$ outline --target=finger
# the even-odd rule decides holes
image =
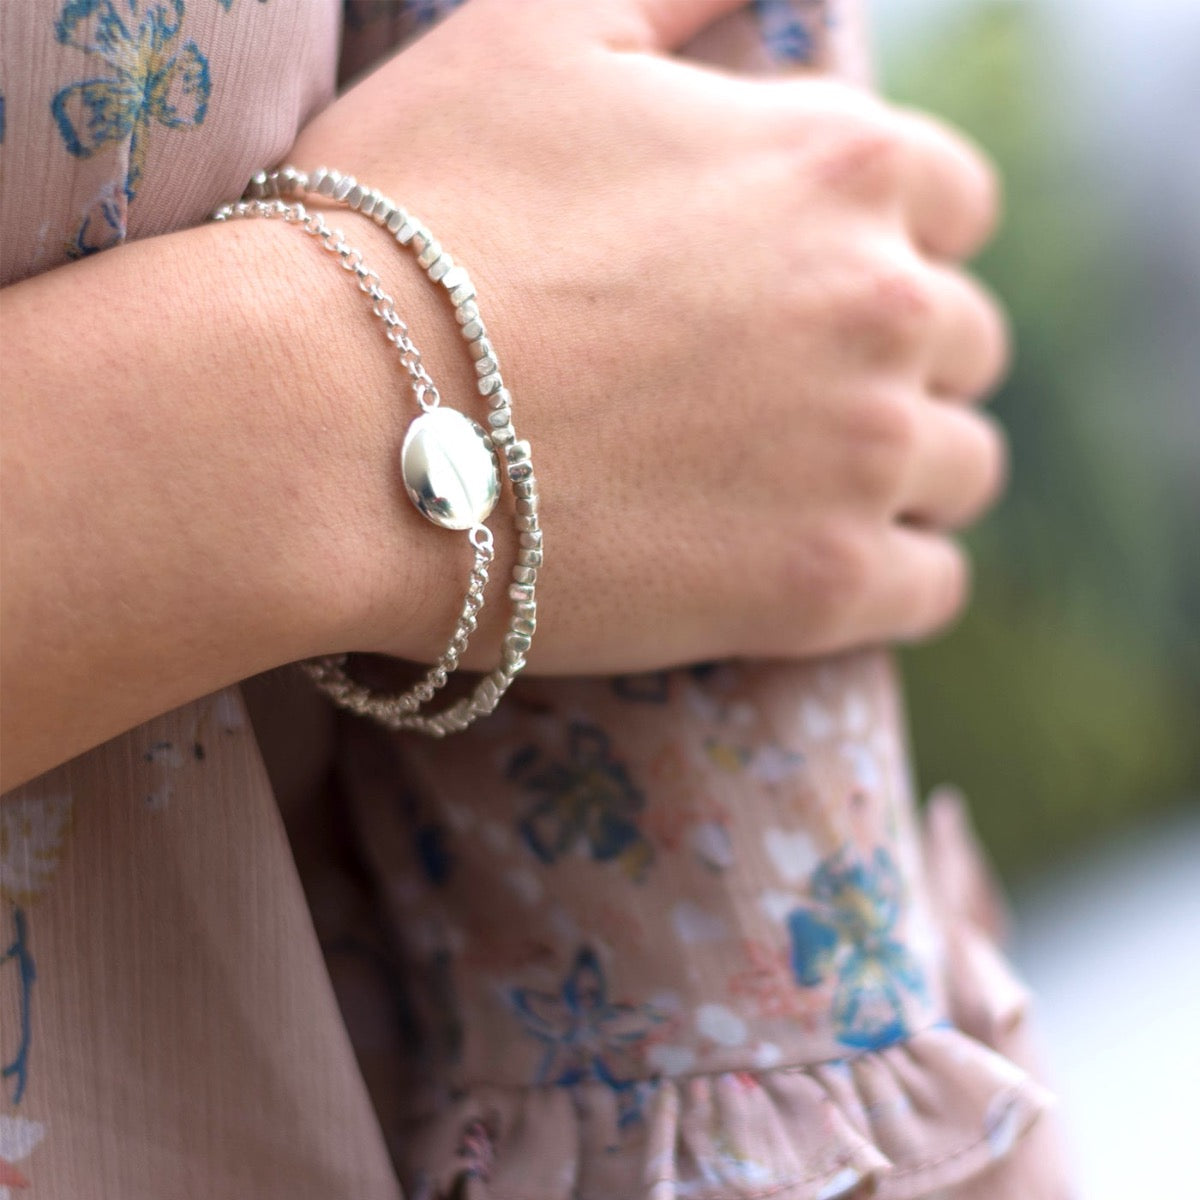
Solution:
[[[993,233],[999,214],[999,180],[987,157],[961,134],[933,118],[917,112],[901,113],[902,129],[910,147],[905,203],[910,229],[919,246],[933,257],[959,261],[974,254]]]
[[[898,510],[900,518],[924,528],[959,529],[971,523],[992,505],[1001,492],[1007,475],[1007,446],[999,426],[988,417],[973,410],[928,399],[921,402],[912,468],[905,482]]]
[[[988,290],[974,278],[956,269],[935,267],[931,291],[933,302],[934,326],[929,346],[927,381],[930,392],[942,397],[978,400],[994,389],[1002,378],[1009,360],[1010,342],[1008,325],[1002,308]]]
[[[876,569],[863,598],[859,615],[862,641],[913,641],[927,637],[943,629],[961,613],[970,591],[970,573],[968,560],[958,543],[940,534],[893,524],[881,533],[882,543],[876,547]]]
[[[610,44],[621,48],[668,52],[680,48],[719,18],[747,6],[748,0],[607,0],[604,4],[584,6],[597,21],[597,33]]]

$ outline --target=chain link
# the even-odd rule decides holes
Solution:
[[[381,695],[352,679],[345,671],[346,655],[331,656],[302,664],[318,685],[339,704],[396,730],[411,730],[438,737],[465,729],[478,718],[492,712],[525,664],[537,623],[536,583],[543,558],[537,487],[529,443],[517,439],[511,418],[511,400],[476,303],[474,287],[463,268],[454,263],[426,227],[382,193],[359,184],[354,178],[322,167],[311,173],[285,167],[255,175],[242,201],[218,209],[213,218],[273,217],[297,224],[354,275],[406,371],[418,406],[427,411],[438,406],[441,399],[404,322],[376,275],[336,229],[293,197],[305,193],[346,206],[370,218],[413,252],[425,273],[447,293],[479,373],[478,389],[489,405],[488,436],[504,467],[515,498],[515,520],[519,549],[508,592],[512,605],[500,665],[481,680],[470,694],[433,715],[418,713],[458,665],[476,624],[495,551],[491,532],[479,524],[467,534],[476,554],[467,592],[449,647],[414,687],[397,695]]]

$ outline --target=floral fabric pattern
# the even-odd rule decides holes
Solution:
[[[648,1004],[634,1005],[611,1002],[603,968],[591,948],[581,949],[558,994],[547,994],[523,987],[513,991],[513,1007],[528,1032],[547,1047],[545,1055],[538,1067],[535,1082],[570,1087],[592,1079],[598,1081],[618,1095],[622,1125],[640,1118],[639,1083],[635,1073],[641,1065],[637,1052],[665,1017]]]
[[[515,756],[508,770],[511,777],[521,781],[534,801],[517,823],[522,839],[540,861],[550,865],[577,848],[583,847],[598,862],[619,861],[631,877],[642,877],[653,858],[653,850],[636,823],[646,803],[640,790],[634,785],[625,766],[613,757],[607,735],[594,726],[574,722],[569,731],[566,761],[545,761],[536,748],[526,748]]]
[[[898,938],[897,926],[902,913],[902,881],[887,848],[879,846],[867,862],[843,851],[820,865],[809,886],[813,904],[793,911],[787,919],[793,972],[802,987],[820,987],[832,976],[836,981],[832,1010],[839,1041],[852,1048],[878,1050],[909,1035],[901,996],[905,992],[922,998],[926,991],[924,972],[914,953]]]
[[[258,736],[288,698],[289,756],[275,796],[237,688],[168,713],[0,799],[0,1200],[79,1194],[153,1200],[179,1192],[285,1200],[348,1195],[360,1200],[924,1200],[1065,1200],[1036,1128],[1046,1099],[1020,1065],[1021,991],[1005,977],[986,926],[963,898],[985,891],[966,837],[943,820],[928,855],[909,786],[898,692],[885,655],[872,652],[811,664],[711,664],[613,680],[521,680],[492,719],[445,743],[399,737],[320,710],[303,680],[254,715]],[[0,6],[3,281],[7,284],[122,242],[194,224],[288,146],[335,86],[456,8],[459,1],[33,0]],[[844,65],[856,54],[853,2],[754,0],[689,49],[735,71]],[[42,50],[18,63],[11,46]]]
[[[143,175],[149,127],[155,123],[174,130],[199,125],[204,121],[211,89],[208,59],[193,41],[180,41],[185,11],[184,0],[169,0],[140,7],[137,0],[129,0],[122,10],[118,0],[67,0],[55,25],[56,40],[101,61],[108,72],[67,86],[53,96],[51,108],[66,150],[75,157],[86,158],[113,144],[126,149],[124,192],[127,201],[134,200]]]

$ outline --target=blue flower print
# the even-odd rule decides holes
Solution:
[[[509,768],[509,776],[520,781],[535,799],[518,824],[519,834],[532,851],[546,865],[556,862],[580,845],[598,862],[619,861],[631,877],[640,879],[654,858],[653,849],[636,823],[645,806],[644,796],[631,780],[625,766],[613,757],[608,736],[599,727],[576,721],[570,725],[566,761],[544,763],[535,747],[518,753]]]
[[[902,911],[903,888],[899,874],[889,852],[880,846],[869,861],[847,848],[825,860],[812,876],[810,891],[813,903],[794,910],[787,918],[793,975],[802,988],[833,984],[833,1018],[838,1040],[851,1048],[875,1050],[905,1038],[910,1032],[905,1016],[905,997],[924,999],[927,987],[920,965],[895,934]]]
[[[36,972],[29,946],[27,918],[23,908],[17,907],[12,910],[13,941],[0,955],[0,968],[11,962],[16,972],[19,1043],[12,1055],[0,1068],[0,1077],[9,1088],[9,1100],[14,1106],[21,1102],[27,1085],[31,1039],[31,995]]]
[[[113,246],[124,240],[126,233],[126,210],[125,197],[119,182],[109,182],[84,214],[74,235],[67,246],[67,255],[70,259],[77,260]]]
[[[132,202],[142,178],[152,123],[174,130],[203,124],[211,91],[208,61],[194,42],[179,43],[185,0],[168,0],[141,8],[140,0],[67,0],[54,27],[58,42],[100,58],[109,70],[104,75],[71,84],[57,93],[51,101],[52,112],[67,150],[76,157],[87,158],[108,145],[125,145],[128,151],[123,193]]]
[[[649,1004],[635,1005],[610,1002],[604,971],[593,949],[585,947],[578,952],[571,970],[557,993],[545,993],[529,989],[513,989],[512,1004],[527,1032],[546,1046],[534,1083],[571,1087],[593,1079],[612,1089],[618,1101],[619,1124],[622,1128],[640,1119],[650,1082],[632,1077],[642,1042],[667,1018]]]
[[[814,58],[817,42],[808,23],[822,20],[828,23],[829,19],[825,0],[753,0],[752,10],[758,22],[765,47],[776,62],[797,65],[809,63]],[[803,16],[796,10],[802,6],[812,11],[810,16]]]

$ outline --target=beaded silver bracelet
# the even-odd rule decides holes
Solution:
[[[327,656],[302,664],[316,685],[340,705],[392,728],[440,736],[461,730],[492,711],[525,664],[537,623],[536,583],[543,556],[537,489],[529,443],[517,439],[512,422],[511,395],[502,380],[498,359],[480,315],[473,285],[464,269],[453,262],[425,226],[385,196],[335,171],[319,168],[312,175],[287,167],[254,176],[243,200],[216,210],[213,220],[255,217],[280,219],[303,229],[352,273],[399,353],[421,413],[410,423],[399,457],[406,492],[419,512],[439,527],[467,531],[475,556],[463,607],[447,648],[416,685],[398,694],[379,694],[348,676],[345,655]],[[430,279],[449,296],[475,365],[479,394],[488,401],[487,430],[458,411],[445,407],[404,322],[375,272],[366,267],[361,254],[347,244],[341,231],[330,229],[319,212],[310,212],[294,196],[307,193],[344,204],[390,230],[400,244],[411,248]],[[500,497],[496,454],[502,455],[515,498],[515,521],[520,547],[509,590],[512,611],[503,643],[501,664],[480,681],[471,694],[433,715],[419,712],[455,671],[477,622],[494,553],[493,537],[484,524]]]

